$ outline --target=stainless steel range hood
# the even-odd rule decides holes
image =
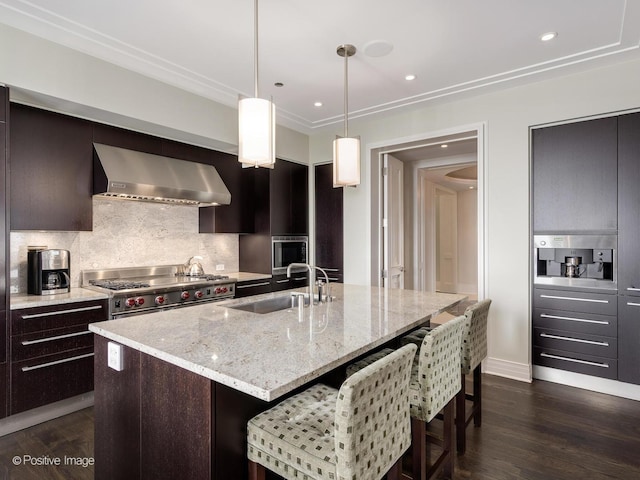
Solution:
[[[123,199],[196,206],[201,207],[216,205],[228,205],[231,201],[231,195],[214,166],[94,143],[94,195]]]

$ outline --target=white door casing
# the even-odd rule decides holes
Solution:
[[[404,208],[403,201],[404,195],[403,185],[404,181],[403,172],[403,163],[390,155],[384,154],[383,187],[383,255],[384,267],[383,284],[385,288],[404,288]]]

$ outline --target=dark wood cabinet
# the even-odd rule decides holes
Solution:
[[[88,121],[11,103],[10,112],[11,121],[10,136],[11,153],[10,160],[10,180],[11,230],[48,230],[79,231],[92,229],[92,124]]]
[[[0,196],[0,418],[4,418],[7,414],[8,374],[7,366],[8,336],[8,327],[6,319],[8,304],[7,280],[9,276],[9,265],[7,259],[9,258],[8,245],[8,196],[9,192],[8,188],[7,165],[9,145],[8,133],[9,107],[9,89],[0,85],[0,185],[2,185],[2,192]]]
[[[533,233],[617,233],[617,146],[617,117],[605,118],[535,129],[532,134],[533,202]]]
[[[163,143],[161,138],[117,127],[95,123],[92,126],[92,140],[96,143],[114,146],[147,153],[158,155],[162,154]]]
[[[269,190],[271,235],[308,235],[308,166],[282,160],[278,160],[270,174]]]
[[[9,390],[10,394],[9,411],[11,415],[77,395],[93,390],[93,335],[88,329],[88,323],[107,320],[108,308],[106,299],[76,303],[12,310],[11,315],[11,346],[10,370],[11,380]]]
[[[289,278],[286,274],[282,275],[274,275],[271,280],[271,291],[278,291],[297,288],[306,287],[309,283],[309,275],[305,270],[304,272],[293,272]],[[318,279],[323,278],[323,277],[318,271],[316,274]]]
[[[274,170],[262,169],[254,169],[253,188],[253,200],[255,233],[251,235],[241,235],[239,241],[239,267],[241,271],[271,274],[272,270],[271,260],[272,252],[271,236],[276,235],[308,235],[308,166],[282,160],[277,160]]]
[[[343,282],[343,188],[333,188],[333,164],[315,165],[315,264],[326,270],[331,282]]]
[[[618,301],[615,292],[599,293],[583,291],[533,288],[533,364],[611,379],[617,379],[620,362],[618,357],[619,349],[617,326],[618,319],[617,314]]]
[[[640,113],[618,116],[618,287],[620,294],[636,296],[640,296],[640,245],[638,241],[640,234]]]
[[[266,278],[264,279],[253,280],[249,281],[237,282],[236,289],[235,298],[240,298],[259,294],[268,293],[271,291],[271,279]]]
[[[637,298],[622,296],[618,297],[619,302],[618,309],[618,364],[618,379],[621,381],[636,384],[640,384],[640,303]]]

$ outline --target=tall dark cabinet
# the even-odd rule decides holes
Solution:
[[[326,269],[331,281],[343,283],[343,188],[333,188],[333,168],[332,164],[315,165],[315,264]]]
[[[617,117],[605,118],[535,129],[532,136],[533,182],[533,228],[535,233],[617,233]]]
[[[253,193],[255,230],[253,235],[240,235],[239,244],[240,270],[258,273],[271,274],[271,235],[308,235],[308,166],[278,159],[273,169],[253,169],[255,175],[252,183]]]
[[[621,381],[640,384],[640,216],[640,113],[619,116],[618,121],[618,172],[619,176],[618,189],[618,319],[619,377]]]
[[[7,243],[8,229],[8,181],[6,169],[9,147],[9,92],[6,87],[0,86],[0,183],[3,187],[0,197],[0,312],[0,418],[4,418],[7,413],[8,372],[7,363],[7,328],[8,292],[6,280],[9,276]]]

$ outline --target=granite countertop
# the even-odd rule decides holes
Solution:
[[[284,291],[118,319],[90,324],[90,330],[109,339],[158,358],[263,400],[271,401],[428,321],[430,317],[465,299],[465,295],[430,293],[408,290],[386,290],[378,287],[332,284],[332,294],[337,298],[332,302],[305,308],[303,319],[299,320],[297,308],[264,314],[253,313],[229,307],[275,297],[289,297],[292,291],[305,292],[306,288]]]
[[[258,280],[271,279],[273,275],[269,274],[258,273],[246,272],[236,272],[234,273],[224,273],[224,274],[236,279],[240,282]]]
[[[108,295],[99,292],[81,288],[71,288],[69,293],[65,293],[50,295],[12,294],[10,297],[10,310],[54,305],[78,302],[94,300],[107,299]]]

